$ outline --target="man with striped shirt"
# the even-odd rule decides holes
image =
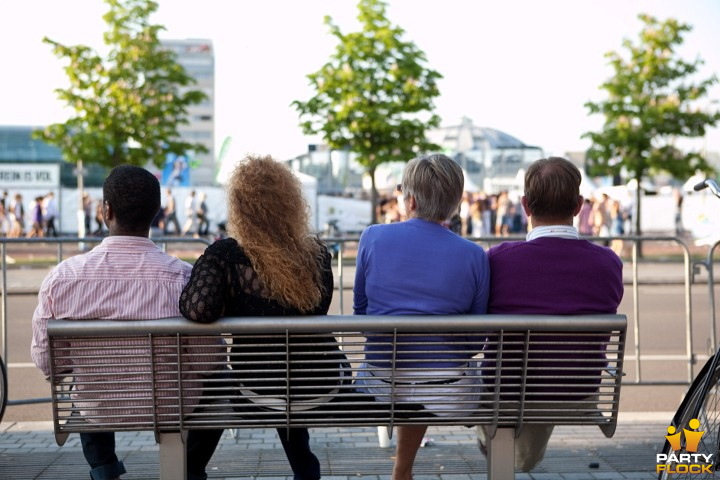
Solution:
[[[46,376],[50,374],[48,350],[47,323],[49,319],[81,319],[146,320],[180,316],[178,304],[180,294],[191,273],[191,265],[163,252],[148,238],[151,222],[160,209],[160,187],[157,179],[148,171],[138,167],[122,166],[113,169],[104,183],[102,213],[110,235],[90,252],[65,260],[53,269],[43,281],[39,294],[39,302],[32,319],[33,336],[31,350],[33,360]],[[91,468],[90,475],[93,480],[114,480],[127,471],[115,453],[114,432],[80,434],[84,455]],[[187,442],[188,480],[206,480],[205,469],[222,434],[220,430],[190,431]],[[87,417],[101,415],[103,407],[123,405],[119,397],[128,398],[128,391],[114,391],[110,384],[99,402],[93,393],[94,401],[83,401],[82,385],[72,390],[75,404]],[[101,381],[106,374],[120,373],[109,358],[107,367],[68,365],[76,373],[85,375],[84,379],[91,383],[94,374]],[[127,380],[146,384],[136,395],[147,395],[150,379],[149,374]],[[199,346],[191,351],[196,354],[218,352],[211,347]],[[117,344],[118,353],[135,345]],[[191,374],[191,379],[201,380],[201,374]],[[107,348],[97,351],[108,356]],[[99,343],[97,347],[107,347],[106,343]]]

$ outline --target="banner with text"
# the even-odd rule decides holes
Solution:
[[[9,163],[0,163],[0,185],[5,189],[21,187],[44,188],[58,188],[60,179],[60,164],[31,164]]]

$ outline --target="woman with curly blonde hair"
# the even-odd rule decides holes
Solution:
[[[275,161],[269,157],[249,157],[237,167],[227,187],[228,203],[228,216],[227,229],[230,236],[240,241],[259,278],[266,288],[270,298],[287,307],[294,307],[306,313],[314,309],[321,302],[323,285],[320,280],[321,274],[319,261],[326,253],[325,247],[309,234],[309,210],[303,196],[299,181],[286,166]]]
[[[180,298],[180,310],[187,319],[205,323],[214,321],[221,316],[267,316],[324,315],[328,311],[333,291],[331,257],[324,244],[310,232],[308,209],[299,181],[286,166],[275,161],[271,157],[247,156],[234,170],[227,186],[228,215],[227,230],[230,237],[211,244],[194,265],[191,277]],[[237,371],[239,388],[252,407],[253,398],[262,398],[266,410],[268,395],[276,395],[275,404],[285,412],[285,350],[274,338],[258,335],[251,338],[234,339],[232,368]],[[310,449],[308,429],[295,428],[278,432],[296,480],[316,480],[320,478],[320,464]],[[303,362],[313,359],[290,337],[290,355],[293,361],[290,386],[295,394],[302,390]],[[327,400],[327,394],[342,381],[343,369],[338,367],[337,379],[327,379],[327,392],[307,391],[297,403],[306,402],[305,409]],[[334,337],[323,338],[326,345],[324,357],[336,355],[340,366],[344,358],[337,348]],[[269,391],[267,387],[278,387],[276,392]],[[267,369],[277,369],[275,376]]]

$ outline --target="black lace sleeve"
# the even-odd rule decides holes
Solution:
[[[228,291],[228,282],[227,265],[219,250],[212,244],[197,261],[193,268],[190,280],[183,290],[180,298],[179,307],[183,317],[196,322],[209,323],[214,321],[224,314],[226,296]]]
[[[322,283],[324,288],[324,292],[319,307],[312,313],[315,315],[327,315],[332,299],[334,291],[334,281],[331,263],[332,257],[324,244],[322,244],[323,250],[323,256],[321,266]]]

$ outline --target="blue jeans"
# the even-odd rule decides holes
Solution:
[[[113,432],[99,432],[95,433],[79,433],[84,455],[91,468],[90,475],[92,480],[105,480],[118,477],[126,472],[123,462],[119,461],[115,453],[115,436]]]
[[[118,459],[115,453],[115,432],[98,432],[96,433],[81,433],[80,437],[84,455],[91,468],[90,475],[93,480],[106,480],[118,477],[126,472],[123,462]],[[223,429],[215,429],[211,430],[191,430],[188,434],[186,449],[187,449],[187,480],[205,480],[207,476],[205,470],[223,433]]]
[[[277,431],[283,447],[294,474],[294,480],[318,480],[321,478],[320,471],[320,465],[317,458],[312,452],[309,445],[309,434],[307,428],[292,428],[290,429],[278,428]]]

